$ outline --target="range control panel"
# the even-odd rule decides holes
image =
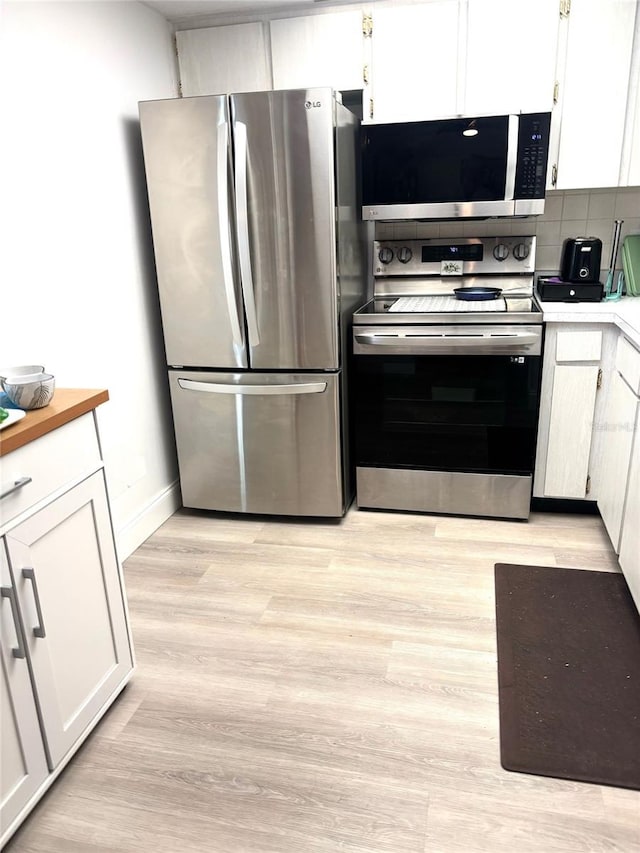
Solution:
[[[536,236],[510,236],[506,237],[462,238],[433,238],[421,240],[397,240],[374,241],[373,248],[372,268],[375,277],[396,276],[507,274],[534,274]]]

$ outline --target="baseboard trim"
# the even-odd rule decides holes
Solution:
[[[165,521],[183,504],[178,479],[177,479],[164,489],[133,518],[122,528],[115,533],[118,554],[120,561],[124,561]]]
[[[572,499],[554,498],[541,498],[533,497],[531,501],[531,510],[535,512],[553,512],[595,515],[599,514],[596,501]]]

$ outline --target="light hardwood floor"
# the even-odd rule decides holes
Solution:
[[[503,771],[499,756],[493,565],[506,562],[617,571],[617,562],[598,517],[533,513],[528,523],[358,511],[353,507],[342,523],[217,516],[182,510],[164,524],[124,565],[138,667],[132,683],[6,849],[7,853],[206,853],[446,853],[640,850],[640,793]]]

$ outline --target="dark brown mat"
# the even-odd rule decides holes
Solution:
[[[514,771],[640,789],[640,619],[622,574],[558,568],[495,564],[501,759],[503,768]]]

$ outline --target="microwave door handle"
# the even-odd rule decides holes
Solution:
[[[227,169],[228,165],[229,143],[228,126],[227,122],[221,122],[217,128],[217,193],[219,240],[221,251],[221,257],[224,289],[225,293],[230,324],[234,343],[239,346],[243,344],[234,285],[231,250],[231,240],[229,214],[229,193]]]
[[[508,115],[508,122],[507,157],[505,181],[505,201],[513,201],[515,194],[515,183],[518,158],[519,117],[516,115]]]
[[[259,337],[250,252],[248,213],[247,162],[247,141],[246,124],[236,121],[234,125],[234,133],[236,157],[235,162],[235,189],[237,238],[242,290],[244,298],[246,312],[249,344],[253,346],[259,345]]]

